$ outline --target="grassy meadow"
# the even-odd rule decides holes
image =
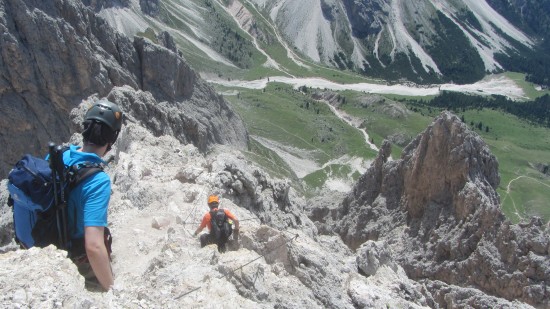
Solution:
[[[275,175],[292,179],[296,184],[301,179],[306,196],[314,190],[322,187],[330,177],[342,178],[349,177],[358,178],[360,173],[353,173],[348,165],[328,162],[345,154],[362,157],[366,160],[372,159],[376,154],[367,147],[363,137],[358,130],[348,125],[336,117],[325,104],[310,99],[310,97],[284,84],[270,83],[265,90],[255,90],[239,89],[239,95],[227,97],[243,117],[253,138],[254,145],[251,149],[251,154],[258,163],[262,164],[261,160],[267,160],[271,163],[265,163]],[[533,215],[540,216],[546,221],[550,221],[550,177],[544,175],[535,168],[536,164],[550,164],[550,129],[534,125],[509,114],[489,109],[469,110],[456,113],[459,117],[463,117],[466,124],[482,137],[498,160],[501,179],[500,185],[497,190],[501,198],[503,211],[511,221],[516,222],[527,219]],[[352,91],[343,91],[338,94],[347,99],[339,108],[349,115],[362,120],[372,142],[379,147],[384,139],[392,140],[392,157],[399,158],[402,150],[414,137],[425,129],[442,110],[426,107],[415,113],[402,104],[393,100],[396,96],[385,96],[369,95]],[[301,177],[296,176],[278,155],[254,140],[256,136],[272,140],[284,145],[307,150],[319,168],[315,171]],[[366,97],[370,97],[368,104],[364,103]],[[477,128],[481,121],[482,129]]]
[[[344,178],[357,178],[360,174],[354,172],[342,157],[359,158],[366,161],[374,158],[377,153],[368,147],[364,138],[360,131],[352,127],[333,114],[325,103],[316,101],[287,85],[271,82],[265,90],[259,90],[239,89],[238,95],[226,96],[242,117],[246,124],[252,139],[252,144],[250,158],[259,163],[269,161],[268,167],[275,175],[286,176],[292,175],[291,179],[295,180],[302,179],[302,184],[308,192],[318,190],[329,177]],[[302,177],[298,177],[287,164],[282,164],[279,155],[261,145],[260,139],[267,139],[276,144],[278,149],[299,159],[312,166]]]
[[[543,217],[546,221],[550,221],[550,177],[541,173],[533,166],[538,163],[550,164],[550,129],[528,123],[514,116],[497,111],[489,110],[476,111],[472,110],[463,112],[465,123],[480,122],[489,127],[489,131],[475,129],[489,146],[491,151],[498,159],[501,181],[498,190],[501,197],[502,208],[506,214],[512,221],[517,222],[530,216],[535,215]]]

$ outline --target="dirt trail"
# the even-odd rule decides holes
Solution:
[[[360,123],[358,121],[354,121],[354,119],[344,111],[338,109],[329,102],[325,100],[318,100],[321,102],[325,103],[337,117],[351,126],[361,131],[365,138],[365,141],[370,148],[376,151],[379,151],[378,147],[375,144],[371,143],[370,138],[367,132],[366,128],[361,128],[359,127]]]
[[[501,202],[501,206],[505,201],[508,197],[509,197],[512,202],[513,208],[514,208],[514,212],[520,219],[524,219],[524,217],[520,215],[519,210],[518,210],[514,200],[510,193],[511,187],[513,182],[522,178],[526,178],[534,181],[542,185],[550,188],[550,185],[546,184],[543,182],[535,178],[523,175],[521,175],[513,179],[507,184],[506,195]]]

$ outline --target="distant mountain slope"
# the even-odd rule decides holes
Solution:
[[[144,36],[154,41],[156,34],[165,31],[169,32],[185,58],[192,63],[194,68],[202,71],[217,72],[220,64],[227,70],[240,69],[247,69],[262,64],[255,58],[265,58],[255,46],[250,35],[238,27],[230,13],[226,12],[223,5],[214,0],[168,1],[149,0],[120,2],[115,0],[106,0],[101,3],[87,0],[83,2],[91,7],[114,28],[130,37],[135,35]],[[248,30],[254,32],[253,28]]]
[[[416,82],[453,81],[459,83],[468,83],[479,79],[487,72],[493,72],[503,69],[502,65],[493,58],[495,53],[507,54],[516,49],[512,42],[517,42],[523,46],[530,47],[534,44],[532,40],[495,11],[484,1],[471,0],[459,1],[428,0],[412,1],[378,0],[371,1],[331,0],[313,0],[301,1],[281,0],[275,1],[249,0],[268,12],[286,39],[304,54],[313,60],[344,69],[362,70],[365,74],[391,79],[405,78]]]
[[[487,3],[503,16],[516,26],[526,32],[546,37],[550,36],[550,0],[487,0]]]
[[[109,0],[97,1],[83,0],[85,4],[91,6],[115,28],[129,36],[137,35],[154,38],[157,33],[167,31],[173,36],[184,57],[199,71],[224,76],[265,76],[266,72],[291,75],[302,75],[301,69],[309,70],[311,65],[320,65],[339,70],[351,70],[369,77],[380,78],[391,81],[410,81],[423,84],[447,82],[462,84],[478,81],[488,74],[507,70],[525,72],[533,76],[529,80],[539,84],[546,84],[550,72],[525,61],[531,59],[547,64],[540,47],[550,18],[543,4],[518,1],[507,2],[498,0],[463,0],[457,1],[435,0],[404,1],[390,0],[359,1],[343,0],[305,0],[301,1],[279,0],[191,0],[187,1],[129,0],[121,1]],[[256,69],[252,73],[245,70]]]
[[[549,87],[550,81],[550,0],[488,0],[488,3],[503,16],[507,18],[513,24],[527,33],[537,36],[539,40],[538,48],[534,50],[523,50],[519,53],[515,53],[512,58],[496,55],[508,70],[518,71],[527,73],[526,79],[531,82]]]
[[[459,1],[431,0],[406,1],[388,0],[304,0],[300,1],[282,0],[200,0],[182,1],[135,0],[121,1],[83,1],[92,6],[114,27],[130,36],[137,35],[147,36],[149,32],[169,31],[187,59],[200,71],[221,74],[251,68],[268,67],[282,73],[292,72],[292,65],[308,68],[304,63],[315,63],[342,70],[352,70],[368,76],[394,81],[405,80],[420,83],[435,83],[442,82],[469,83],[479,80],[486,74],[512,68],[510,61],[517,61],[516,56],[530,53],[535,46],[541,29],[506,19],[518,15],[513,7],[500,8],[494,1],[463,0]],[[286,50],[286,55],[281,54],[281,46]]]

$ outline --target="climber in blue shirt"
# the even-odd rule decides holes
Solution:
[[[85,278],[88,286],[100,286],[106,291],[114,284],[114,280],[111,267],[110,252],[111,237],[107,225],[108,208],[111,192],[111,182],[109,177],[105,172],[100,172],[88,177],[71,190],[68,201],[67,211],[71,258]],[[63,158],[65,165],[84,164],[92,163],[106,164],[102,158],[111,148],[117,138],[122,126],[123,113],[117,105],[106,100],[99,100],[88,110],[85,116],[82,148],[71,145],[69,151],[64,151]]]

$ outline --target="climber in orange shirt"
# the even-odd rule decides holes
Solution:
[[[200,235],[201,248],[209,244],[217,244],[219,252],[225,252],[227,242],[231,234],[234,232],[234,239],[238,239],[239,227],[239,222],[236,216],[227,209],[218,209],[219,203],[219,197],[216,195],[210,195],[208,198],[208,205],[211,210],[204,215],[200,225],[195,232],[193,236],[197,236],[206,226],[211,233]],[[234,223],[234,229],[231,227]]]

